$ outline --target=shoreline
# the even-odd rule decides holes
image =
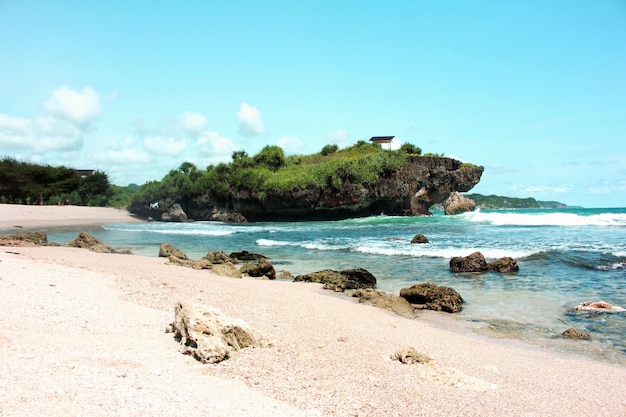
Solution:
[[[209,271],[167,265],[167,259],[140,255],[100,254],[83,249],[49,246],[0,248],[0,356],[0,415],[91,415],[134,414],[169,415],[179,412],[221,416],[323,416],[554,415],[625,415],[626,396],[623,392],[626,366],[538,347],[518,340],[502,340],[476,334],[448,319],[426,312],[411,320],[324,290],[317,284],[220,277]],[[172,320],[174,303],[181,300],[217,307],[229,316],[243,319],[253,330],[273,342],[271,347],[240,350],[220,364],[204,365],[178,352],[178,346],[164,329]],[[431,357],[434,364],[406,365],[390,359],[396,350],[410,346]],[[96,213],[83,219],[92,222]]]
[[[6,388],[0,395],[0,409],[10,415],[39,414],[54,415],[54,410],[71,410],[69,414],[103,415],[128,412],[109,401],[149,401],[143,396],[161,391],[168,399],[158,413],[172,412],[196,398],[198,387],[205,384],[236,385],[230,395],[210,397],[211,407],[227,407],[222,415],[399,415],[580,415],[581,408],[599,415],[619,415],[626,411],[626,398],[622,391],[626,367],[572,355],[552,352],[515,341],[497,340],[436,324],[437,320],[405,319],[390,312],[339,297],[315,284],[220,277],[208,271],[168,265],[166,259],[136,255],[100,254],[79,248],[43,247],[0,247],[0,285],[5,312],[1,316],[0,358],[0,384]],[[173,304],[179,299],[217,307],[230,317],[239,317],[274,344],[269,348],[245,349],[234,353],[230,359],[217,365],[203,365],[180,353],[171,335],[163,330],[173,318]],[[410,345],[434,359],[436,365],[405,365],[390,359],[396,350]],[[36,406],[34,392],[55,392],[61,390],[65,393]],[[242,395],[257,401],[255,406],[238,413],[237,403]],[[75,401],[88,393],[107,406],[101,410],[89,402]],[[121,384],[112,398],[107,391]],[[76,370],[80,370],[82,381],[76,382]],[[143,388],[124,387],[131,382]]]

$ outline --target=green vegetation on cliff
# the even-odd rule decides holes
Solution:
[[[554,201],[539,201],[531,197],[525,198],[508,197],[492,195],[487,196],[479,194],[465,194],[464,196],[474,201],[477,207],[487,209],[530,209],[553,208],[562,208],[567,207],[565,204]]]
[[[133,204],[147,203],[161,199],[175,199],[186,196],[198,195],[207,191],[213,194],[216,198],[225,200],[235,189],[239,192],[254,192],[261,201],[269,195],[311,187],[338,187],[347,182],[363,186],[374,183],[384,173],[396,170],[406,165],[408,153],[420,155],[421,150],[413,145],[395,151],[383,150],[380,145],[359,141],[355,145],[341,150],[335,145],[327,145],[318,154],[285,156],[281,147],[271,145],[265,147],[257,154],[251,157],[244,151],[235,151],[232,156],[232,162],[211,165],[203,172],[187,161],[177,169],[170,171],[160,182],[154,181],[146,184],[132,197]]]

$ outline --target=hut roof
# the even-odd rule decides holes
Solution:
[[[396,136],[373,136],[375,137],[371,137],[370,140],[371,142],[380,143],[390,143],[393,139]]]

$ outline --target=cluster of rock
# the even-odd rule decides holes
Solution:
[[[57,243],[49,242],[45,233],[41,232],[25,232],[23,233],[0,236],[0,246],[59,246]],[[95,252],[102,253],[131,254],[130,250],[118,250],[108,245],[91,235],[81,232],[75,239],[65,244],[66,247],[84,248]]]
[[[613,305],[605,301],[588,301],[577,304],[573,309],[574,312],[580,314],[593,314],[616,313],[621,313],[626,312],[626,309],[620,306]],[[590,333],[573,328],[570,328],[561,333],[563,337],[571,339],[579,339],[588,340],[592,338]]]
[[[26,233],[12,234],[0,236],[0,246],[42,246],[49,245],[46,234],[41,232],[28,232]]]
[[[323,284],[323,288],[339,292],[347,292],[353,297],[359,298],[359,302],[372,304],[379,307],[388,309],[404,316],[413,317],[415,309],[426,309],[449,312],[459,312],[462,308],[463,299],[456,291],[451,288],[430,283],[416,284],[409,288],[402,289],[399,296],[376,290],[376,278],[368,271],[362,268],[337,271],[328,269],[307,274],[299,275],[293,279],[297,282],[311,282]]]
[[[416,284],[408,288],[401,289],[398,296],[376,290],[377,281],[374,275],[362,268],[338,271],[328,269],[294,277],[287,271],[282,271],[281,277],[298,282],[310,282],[321,283],[325,289],[346,293],[361,302],[390,310],[402,316],[413,318],[417,309],[426,309],[454,313],[462,311],[463,297],[452,288],[429,282]],[[227,318],[213,308],[202,308],[184,303],[177,303],[175,319],[171,329],[181,344],[181,351],[191,354],[204,363],[213,363],[226,359],[231,351],[247,346],[265,346],[263,339],[256,336],[240,320]],[[242,251],[227,254],[218,250],[209,251],[207,255],[198,260],[190,260],[186,254],[168,243],[161,243],[158,256],[168,258],[169,263],[197,269],[208,269],[219,275],[241,278],[244,274],[251,277],[263,277],[274,280],[277,275],[272,263],[263,255]],[[455,272],[517,272],[519,268],[516,260],[507,256],[488,263],[479,251],[464,257],[455,257],[450,260],[450,271]],[[0,236],[0,246],[59,246],[55,243],[48,242],[46,234],[38,231]],[[131,254],[126,250],[117,250],[86,233],[79,233],[77,238],[67,243],[67,247],[85,248],[98,253],[114,253]],[[575,313],[619,313],[626,312],[625,308],[603,301],[587,301],[574,306]],[[560,334],[564,337],[574,339],[592,339],[588,332],[570,328]],[[396,359],[406,363],[416,360],[413,352],[403,352]],[[428,243],[428,239],[421,233],[413,238],[412,243]]]
[[[264,277],[271,280],[276,279],[276,272],[274,267],[268,259],[263,255],[251,253],[246,251],[234,252],[228,255],[222,251],[216,250],[209,251],[205,256],[197,260],[190,260],[187,255],[171,244],[165,243],[161,243],[159,250],[159,257],[165,257],[172,264],[200,270],[207,269],[219,275],[237,278],[241,278],[244,274],[253,277]],[[242,262],[246,262],[238,268],[236,265]],[[248,262],[253,261],[257,263]]]
[[[118,250],[108,245],[96,238],[86,233],[80,232],[77,238],[67,243],[65,246],[68,247],[84,248],[95,252],[102,253],[133,254],[128,250]]]
[[[323,284],[324,289],[329,289],[338,292],[342,292],[346,290],[366,288],[375,288],[376,284],[376,278],[368,271],[361,268],[338,271],[328,269],[312,273],[299,275],[294,278],[294,282],[311,282]]]
[[[506,257],[487,263],[484,255],[480,252],[475,252],[465,257],[453,257],[450,261],[450,270],[453,272],[480,272],[491,271],[503,273],[516,272],[520,269],[516,260],[510,257]]]

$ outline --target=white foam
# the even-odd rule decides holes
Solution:
[[[479,211],[465,214],[464,218],[471,222],[484,222],[500,226],[508,225],[527,226],[626,226],[626,214],[616,213],[605,213],[587,216],[583,216],[573,213],[564,213],[560,212],[554,213],[516,213],[508,212],[504,213],[496,212],[484,212]]]
[[[266,246],[270,247],[275,246],[296,246],[291,242],[280,241],[268,239],[258,239],[257,241],[256,239],[256,244],[260,246]]]

